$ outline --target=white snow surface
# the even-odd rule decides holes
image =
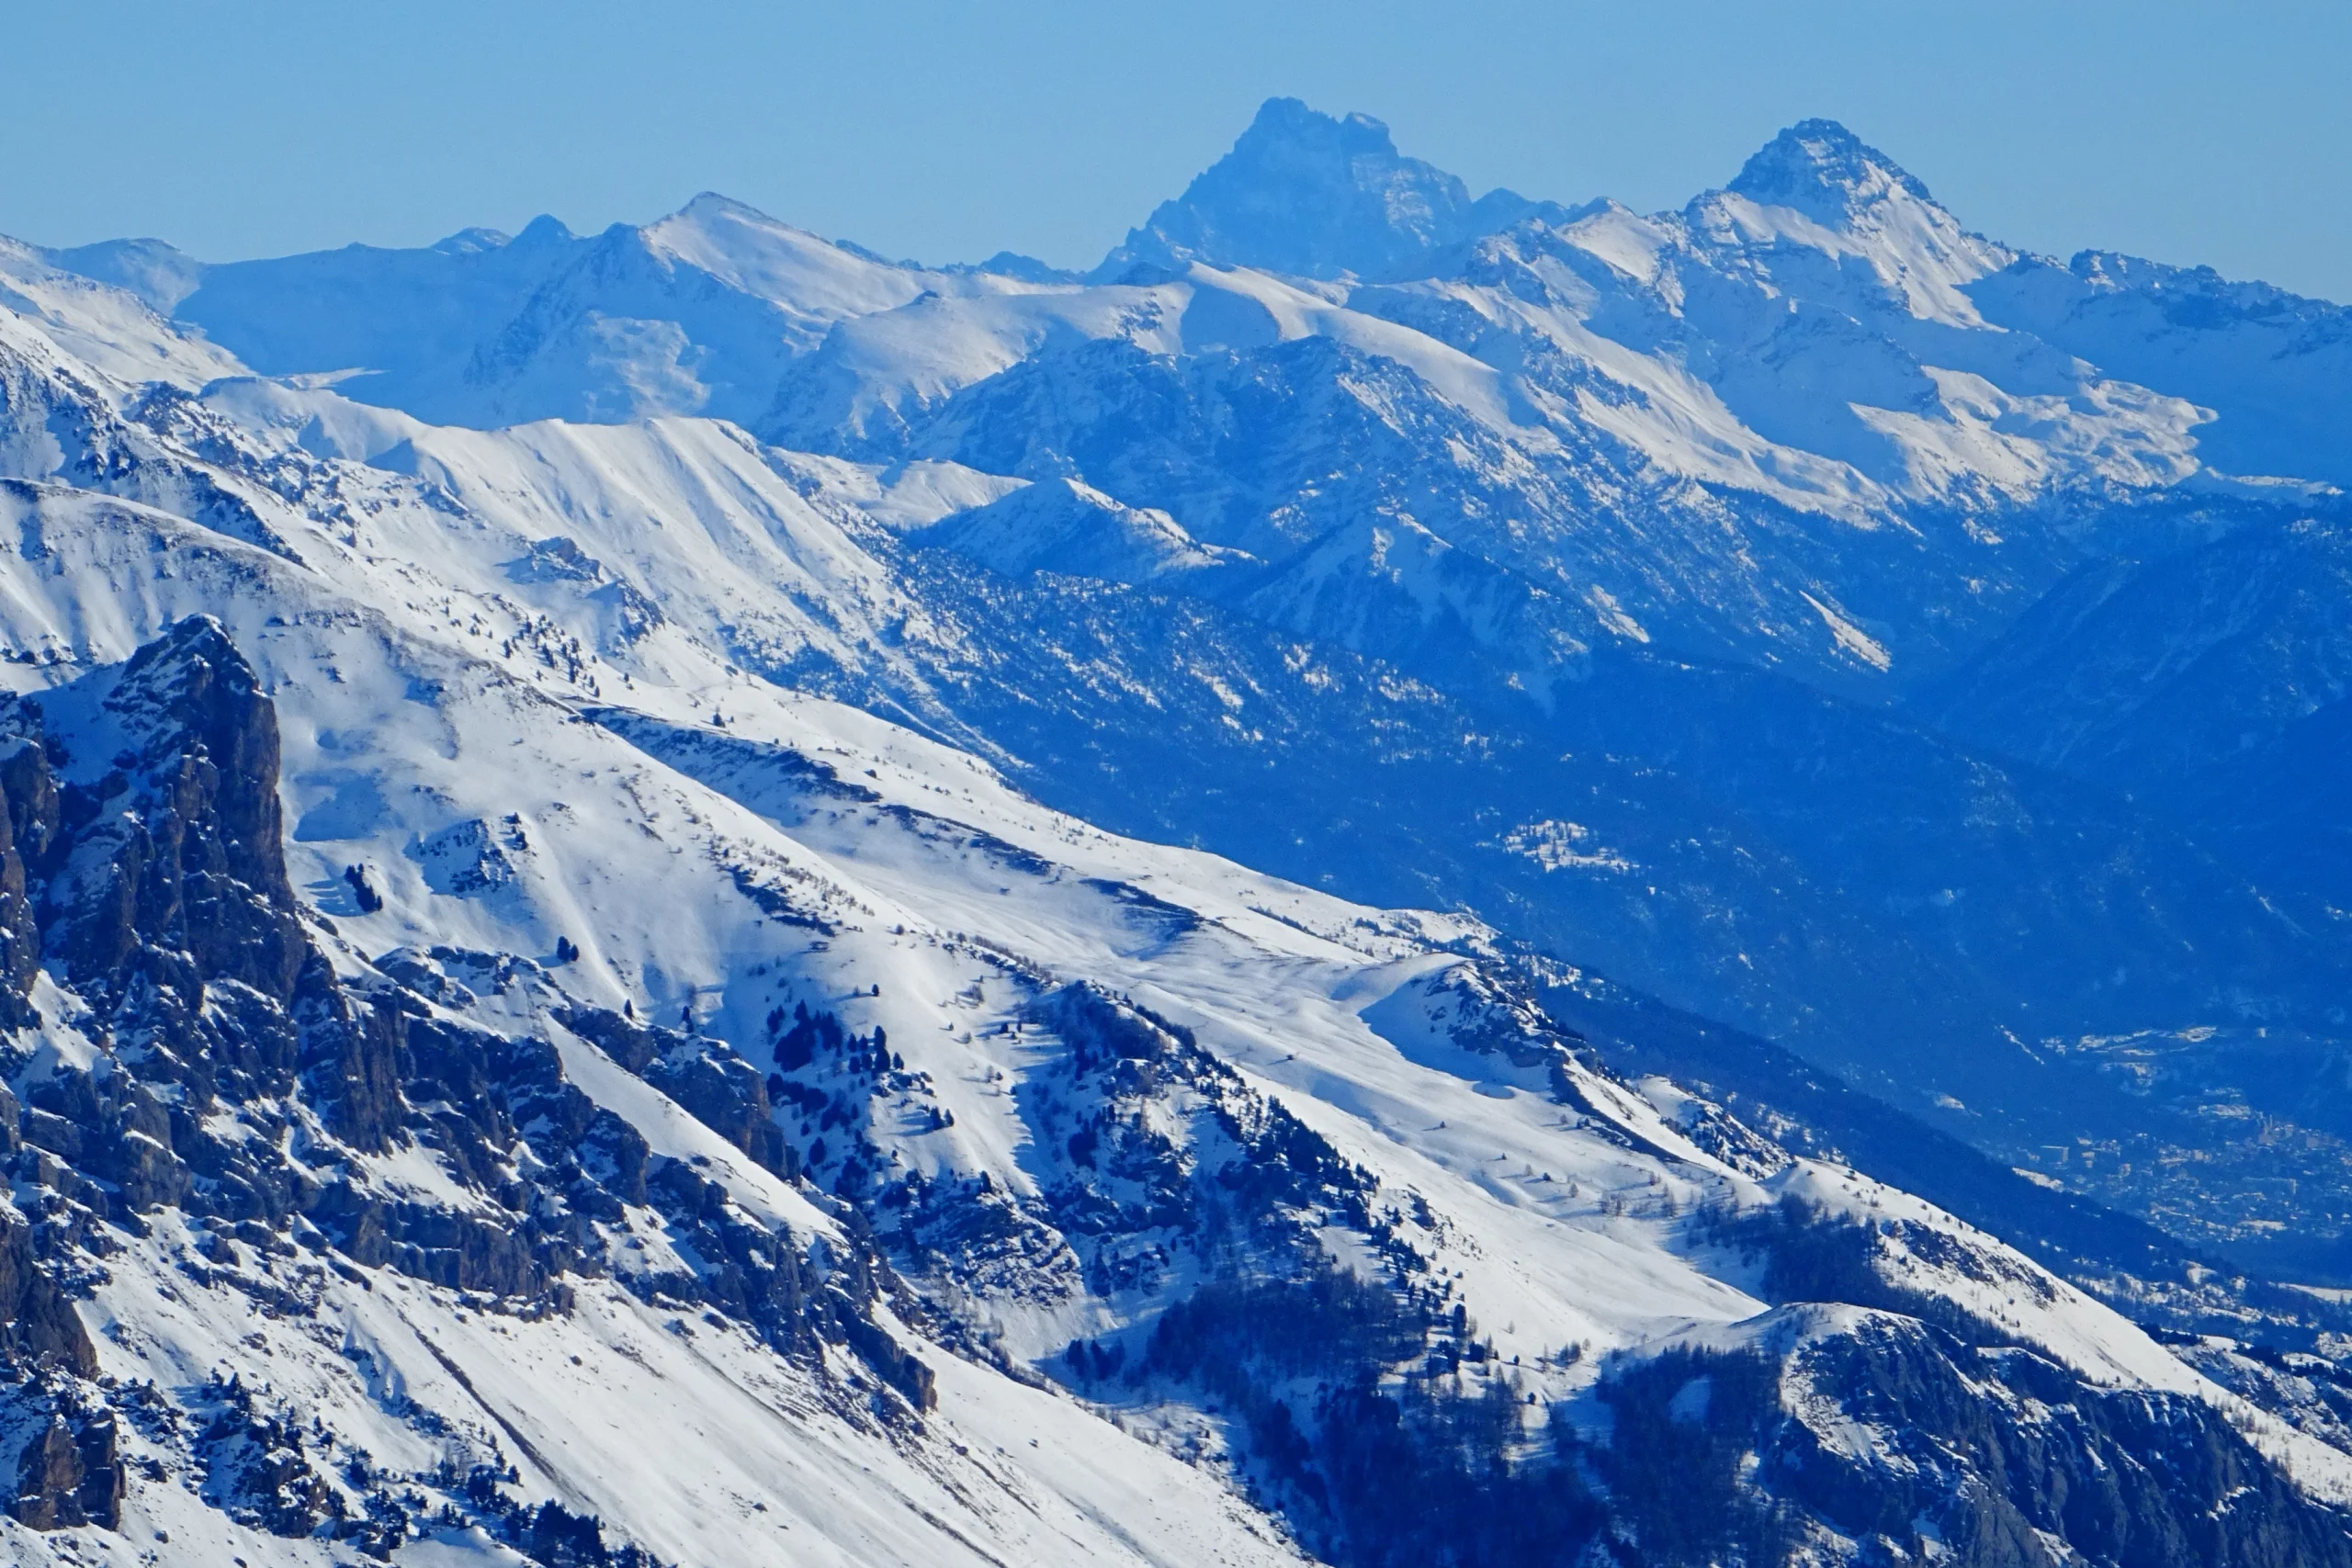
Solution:
[[[215,615],[259,671],[278,712],[293,882],[334,924],[341,964],[433,943],[532,957],[549,967],[473,1010],[487,1027],[549,1031],[583,1089],[640,1127],[657,1151],[708,1160],[740,1209],[811,1236],[831,1228],[825,1204],[751,1166],[657,1093],[543,1017],[558,993],[750,1042],[773,1007],[818,999],[930,1074],[954,1126],[876,1121],[884,1154],[907,1168],[1031,1184],[1009,1085],[1034,1067],[1038,1042],[990,1032],[1025,1004],[1001,954],[1053,981],[1091,979],[1170,1017],[1401,1199],[1418,1193],[1435,1218],[1416,1238],[1506,1356],[1649,1350],[1692,1337],[1760,1331],[1765,1305],[1690,1244],[1679,1213],[1709,1198],[1763,1203],[1786,1191],[1945,1231],[2007,1284],[1914,1260],[1907,1282],[1996,1318],[2089,1380],[2241,1405],[2111,1312],[1932,1207],[1840,1169],[1806,1164],[1761,1182],[1707,1155],[1645,1097],[1573,1068],[1600,1124],[1553,1101],[1543,1081],[1454,1044],[1434,983],[1490,935],[1461,916],[1361,908],[1202,852],[1112,836],[1023,796],[986,760],[744,670],[746,647],[779,670],[809,646],[855,665],[927,630],[860,541],[982,502],[1033,495],[946,464],[918,471],[792,457],[709,418],[443,428],[288,380],[254,378],[121,292],[58,277],[9,251],[0,338],[57,399],[125,402],[140,379],[199,386],[217,450],[167,455],[247,497],[277,546],[224,533],[154,502],[73,488],[35,465],[0,491],[0,645],[50,660],[0,664],[0,678],[36,690],[129,654],[184,615]],[[220,1365],[264,1369],[281,1394],[406,1462],[442,1457],[388,1413],[387,1387],[425,1392],[533,1473],[662,1555],[697,1563],[1246,1563],[1293,1560],[1280,1535],[1222,1486],[1077,1401],[922,1345],[941,1382],[938,1415],[918,1440],[843,1420],[733,1325],[662,1314],[616,1289],[588,1288],[570,1317],[517,1321],[384,1271],[333,1289],[339,1345],[254,1319],[241,1296],[177,1273],[187,1241],[166,1225],[125,1255],[85,1314],[111,1372],[184,1383]],[[1709,464],[1736,450],[1790,493],[1839,505],[1883,481],[1751,441],[1666,347],[1707,247],[1736,243],[1790,267],[1863,254],[1924,331],[1982,333],[1959,289],[1997,257],[1906,209],[1836,231],[1804,214],[1727,197],[1676,225],[1603,213],[1577,233],[1523,237],[1564,279],[1588,260],[1659,311],[1650,349],[1598,333],[1595,293],[1515,318],[1643,381]],[[1483,420],[1518,427],[1502,374],[1457,350],[1276,278],[1199,269],[1161,291],[1160,331],[1186,331],[1204,299],[1248,302],[1277,333],[1331,333],[1417,362]],[[732,206],[705,202],[649,232],[667,253],[744,288],[888,319],[889,288]],[[322,1548],[241,1532],[173,1487],[137,1485],[132,1539],[168,1529],[185,1562],[324,1562]],[[1009,1301],[994,1307],[1009,1350],[1043,1358],[1080,1329],[1119,1326],[1117,1302],[1072,1310]],[[1104,292],[990,289],[898,304],[1002,323]],[[2264,1439],[2316,1492],[2352,1497],[2352,1458],[2276,1433]],[[498,874],[458,891],[444,863],[468,844],[497,846]],[[487,1541],[452,1537],[409,1550],[419,1564],[498,1557]],[[830,938],[768,917],[746,889],[767,889],[832,926]],[[1604,1357],[1529,1374],[1541,1397],[1570,1397]],[[14,1561],[60,1561],[61,1546],[0,1524]],[[384,908],[360,914],[339,873],[367,864]],[[122,1541],[79,1531],[82,1562],[132,1560]],[[1196,330],[1234,335],[1257,319],[1224,302]],[[1954,431],[1965,421],[1941,392],[1917,417]],[[851,792],[815,789],[786,755],[828,768]],[[1148,519],[1153,547],[1201,548]],[[1197,917],[1172,924],[1122,887]],[[431,1169],[384,1168],[380,1181],[431,1182]],[[582,956],[554,968],[559,935]]]

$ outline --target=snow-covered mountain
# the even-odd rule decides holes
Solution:
[[[2283,916],[2198,827],[1950,743],[1889,702],[1976,655],[2065,575],[2332,503],[2306,481],[2248,485],[2200,467],[2199,412],[1980,316],[1972,298],[2030,259],[1968,233],[1890,160],[1833,125],[1811,121],[1779,137],[1726,189],[1649,220],[1601,204],[1458,242],[1377,281],[1251,272],[1230,252],[1114,284],[890,266],[708,197],[662,223],[586,241],[469,235],[429,253],[349,252],[208,271],[141,244],[51,259],[119,273],[232,346],[278,356],[284,335],[342,333],[269,381],[178,374],[211,412],[309,452],[427,478],[519,532],[491,569],[593,594],[620,622],[672,616],[760,675],[826,691],[982,750],[1046,798],[1123,829],[1200,843],[1364,897],[1505,910],[1513,933],[1794,1045],[2027,1164],[2054,1137],[2113,1138],[2140,1116],[2129,1083],[2010,1043],[2237,1028],[2252,1011],[2324,1041],[2346,960],[2335,933]],[[654,321],[696,365],[784,355],[783,381],[746,431],[689,418],[465,431],[373,406],[413,370],[436,397],[477,394],[454,357],[317,385],[374,333],[402,344],[539,338],[563,320]],[[1304,236],[1385,181],[1438,188],[1373,129],[1275,105],[1191,203],[1214,213],[1253,178],[1283,181]],[[598,246],[638,256],[719,314],[684,312],[579,259]],[[2265,1111],[2298,1116],[2328,1080],[2289,1061]],[[213,278],[254,312],[206,314]],[[718,328],[730,310],[765,322],[751,339]]]
[[[362,246],[278,260],[202,265],[144,243],[52,254],[52,263],[128,288],[235,352],[249,367],[268,374],[357,372],[349,389],[363,399],[445,423],[493,425],[554,417],[612,423],[678,412],[748,420],[766,406],[784,365],[816,347],[835,322],[899,307],[957,278],[893,265],[789,227],[723,197],[706,193],[663,221],[582,238],[544,216],[514,236],[471,229],[422,251],[390,251]]]
[[[658,224],[205,266],[153,243],[0,252],[0,1067],[1,1458],[18,1466],[6,1543],[25,1562],[2335,1562],[2352,1555],[2352,1314],[2334,1297],[2226,1280],[2201,1247],[2330,1271],[2352,1190],[2338,1166],[2341,941],[2269,897],[2213,773],[2198,815],[2085,762],[2262,708],[2239,760],[2327,752],[2325,455],[2253,481],[2211,468],[2207,439],[2287,394],[2195,401],[2255,351],[2202,337],[2130,362],[2189,367],[2142,382],[2085,347],[2120,321],[2018,285],[2052,265],[1969,233],[1887,158],[1826,121],[1797,126],[1679,214],[1470,197],[1369,122],[1281,103],[1093,275],[889,264],[707,196]],[[1623,988],[1623,981],[1783,1039],[1811,1060]],[[2276,788],[2274,840],[2334,799]]]
[[[2085,252],[2062,265],[2051,258],[2021,256],[1971,291],[1987,319],[2091,360],[2129,380],[2169,390],[2215,412],[2214,422],[2199,437],[2206,459],[2233,472],[2295,476],[2340,486],[2352,478],[2352,431],[2340,396],[2352,365],[2352,333],[2344,306],[2293,295],[2263,283],[2225,280],[2211,269],[2178,267],[2109,253]]]
[[[1632,639],[1785,666],[1861,694],[1948,666],[2082,557],[2150,529],[2134,506],[2105,528],[2059,527],[2045,514],[2053,497],[2137,497],[2214,485],[2199,453],[2208,412],[2177,393],[2112,378],[2066,346],[1985,318],[1973,298],[2030,259],[1969,233],[1889,160],[1826,121],[1798,126],[1684,212],[1645,219],[1604,202],[1571,212],[1494,197],[1472,204],[1453,179],[1396,153],[1381,126],[1273,103],[1220,165],[1146,226],[1091,285],[888,264],[707,195],[662,222],[578,240],[544,219],[514,239],[472,231],[423,252],[346,251],[213,267],[107,246],[50,259],[133,286],[266,375],[345,376],[346,394],[442,423],[501,425],[547,417],[612,422],[682,412],[733,419],[790,447],[867,457],[986,458],[974,467],[1080,478],[1127,505],[1161,508],[1204,543],[1244,549],[1317,581],[1387,559],[1375,539],[1322,541],[1353,519],[1385,515],[1561,602],[1543,626],[1476,625],[1507,666],[1544,678],[1596,639]],[[1441,580],[1390,615],[1455,604],[1479,589]],[[2309,477],[2331,457],[2282,468]]]
[[[1094,270],[1095,280],[1114,282],[1139,268],[1181,272],[1195,262],[1309,277],[1374,276],[1420,264],[1433,253],[1532,218],[1557,222],[1566,210],[1501,188],[1474,199],[1462,180],[1420,160],[1400,154],[1384,124],[1360,113],[1335,119],[1294,98],[1269,99],[1230,152],[1159,209]]]

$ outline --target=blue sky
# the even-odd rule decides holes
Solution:
[[[1086,265],[1228,145],[1263,97],[1281,93],[1388,120],[1402,147],[1487,186],[1570,201],[1605,194],[1647,209],[1724,182],[1779,126],[1815,114],[1840,118],[1914,171],[1973,228],[2042,251],[2117,248],[2352,300],[2352,7],[2341,4],[2005,3],[1399,3],[908,0],[836,5],[403,0],[395,5],[11,0],[0,143],[0,231],[46,244],[153,233],[212,260],[361,242],[413,245],[472,223],[514,230],[544,210],[583,231],[655,217],[709,187],[824,233],[921,260],[976,259],[1002,247]]]

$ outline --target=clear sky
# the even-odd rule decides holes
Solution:
[[[1650,210],[1724,183],[1779,126],[1815,114],[1838,118],[1902,162],[1974,229],[2041,251],[2114,248],[2352,299],[2352,4],[2084,0],[1771,3],[1327,0],[841,0],[820,6],[735,0],[413,0],[364,5],[346,0],[0,0],[0,231],[50,245],[153,234],[214,260],[364,242],[416,245],[473,223],[514,231],[543,210],[582,231],[651,219],[714,188],[820,232],[926,261],[975,260],[1003,247],[1084,265],[1226,149],[1266,96],[1385,118],[1402,148],[1487,186],[1571,201],[1604,194]]]

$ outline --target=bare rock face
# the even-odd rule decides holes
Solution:
[[[19,1454],[17,1492],[9,1510],[18,1521],[37,1529],[48,1530],[92,1525],[119,1529],[127,1483],[118,1456],[116,1419],[109,1411],[74,1421],[58,1411],[33,1436]]]
[[[789,1178],[798,1173],[797,1158],[773,1118],[771,1093],[760,1072],[725,1043],[685,1032],[638,1024],[608,1010],[574,1008],[562,1013],[564,1024],[659,1089],[694,1116],[772,1172]]]
[[[33,1021],[27,998],[40,960],[41,937],[28,886],[27,860],[41,863],[54,839],[59,822],[58,795],[45,757],[37,744],[20,737],[0,747],[0,1025],[19,1029]]]
[[[628,1275],[629,1289],[711,1306],[813,1368],[842,1348],[874,1372],[901,1422],[933,1404],[930,1371],[876,1321],[883,1297],[908,1312],[904,1290],[861,1233],[812,1263],[809,1239],[764,1225],[570,1081],[548,1039],[493,1033],[439,1012],[465,994],[438,969],[444,958],[481,984],[503,987],[523,961],[437,949],[431,964],[390,954],[372,976],[344,979],[304,926],[283,858],[277,717],[259,677],[215,621],[182,621],[128,661],[33,699],[0,699],[0,1156],[33,1223],[0,1216],[0,1420],[21,1438],[11,1513],[37,1530],[118,1526],[131,1479],[119,1450],[116,1410],[181,1430],[170,1394],[98,1382],[98,1356],[74,1303],[126,1234],[184,1222],[193,1235],[182,1265],[199,1278],[236,1279],[277,1314],[316,1310],[267,1279],[269,1260],[301,1257],[345,1273],[378,1267],[534,1314],[571,1311],[572,1280],[616,1273],[601,1227],[649,1206],[687,1241],[685,1269]],[[357,1503],[322,1473],[320,1437],[232,1379],[200,1391],[205,1417],[186,1452],[209,1502],[248,1526],[291,1537],[328,1536],[380,1557],[414,1531],[415,1495],[369,1472]],[[579,1011],[571,1025],[770,1170],[795,1170],[761,1074],[722,1040]],[[471,1502],[486,1526],[566,1561],[648,1563],[650,1559],[503,1496],[492,1485]],[[421,1147],[467,1192],[463,1201],[384,1190],[356,1156]],[[36,983],[45,964],[96,1055],[33,1062]]]
[[[59,948],[76,981],[111,975],[143,948],[182,954],[209,979],[234,981],[280,1001],[288,1000],[310,952],[282,857],[283,823],[276,789],[280,749],[275,714],[254,671],[209,617],[181,621],[131,659],[102,706],[130,742],[98,780],[68,787],[65,815],[75,832],[50,899],[65,926]]]
[[[84,1422],[75,1437],[84,1474],[75,1499],[86,1521],[109,1529],[119,1529],[122,1506],[127,1495],[127,1479],[119,1453],[117,1419],[111,1412],[101,1412]]]
[[[81,1321],[68,1300],[36,1262],[30,1228],[12,1219],[0,1223],[0,1365],[14,1372],[44,1365],[57,1365],[85,1377],[96,1374],[96,1351]]]

